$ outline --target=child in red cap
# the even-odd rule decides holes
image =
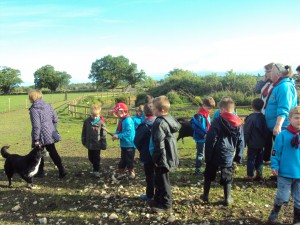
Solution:
[[[134,143],[135,131],[134,123],[128,112],[128,108],[126,104],[122,103],[117,103],[116,105],[111,112],[115,114],[119,119],[117,128],[115,133],[112,138],[113,141],[118,139],[120,140],[121,154],[121,158],[118,167],[119,178],[125,175],[125,169],[127,166],[127,168],[129,172],[129,178],[134,180],[135,176],[134,165],[135,147]]]

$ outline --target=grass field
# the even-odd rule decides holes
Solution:
[[[0,224],[40,224],[39,220],[46,218],[48,224],[203,224],[232,224],[236,225],[249,224],[267,224],[267,217],[271,210],[276,189],[276,183],[270,180],[270,168],[266,167],[264,173],[266,179],[262,182],[246,183],[242,179],[246,174],[245,162],[235,174],[232,194],[235,202],[232,206],[224,207],[222,203],[223,197],[223,191],[218,182],[213,183],[210,195],[211,202],[207,205],[198,198],[202,191],[203,176],[196,176],[192,174],[195,155],[195,144],[192,138],[185,138],[185,145],[180,141],[178,145],[180,161],[180,167],[170,175],[174,202],[172,215],[177,219],[172,223],[167,221],[171,219],[170,214],[154,214],[148,206],[139,197],[145,190],[143,167],[138,160],[138,152],[136,156],[136,164],[137,178],[133,180],[126,179],[120,180],[114,180],[112,176],[117,166],[120,154],[119,142],[112,142],[108,135],[108,150],[102,151],[101,178],[95,178],[90,174],[91,166],[87,158],[87,151],[81,144],[80,138],[83,120],[70,117],[67,113],[66,104],[62,103],[53,104],[57,109],[59,117],[59,124],[58,128],[63,140],[56,145],[68,172],[67,177],[62,180],[58,178],[58,173],[50,158],[45,158],[46,177],[33,179],[37,189],[27,189],[25,183],[17,174],[13,181],[14,188],[7,188],[8,182],[3,170],[4,159],[0,157]],[[0,118],[0,145],[10,145],[9,153],[26,154],[30,149],[31,127],[28,110],[22,109],[7,113],[1,113]],[[290,224],[292,220],[292,202],[288,206],[283,208],[280,214],[280,221],[284,224]],[[116,124],[108,124],[108,129],[114,132]],[[108,219],[113,212],[119,218],[113,219]],[[18,210],[12,210],[16,206],[20,206]]]

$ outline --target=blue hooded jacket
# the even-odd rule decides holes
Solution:
[[[297,106],[297,92],[295,88],[295,83],[293,79],[291,78],[284,78],[275,86],[270,94],[270,96],[267,103],[265,111],[265,116],[267,124],[268,130],[269,128],[272,132],[277,120],[278,115],[279,116],[285,119],[283,123],[282,128],[286,128],[289,124],[288,118],[289,112],[293,107]]]
[[[118,133],[118,127],[116,130],[115,134],[117,134],[119,139],[120,139],[120,147],[129,148],[135,148],[134,142],[135,132],[134,122],[130,116],[128,116],[122,120],[119,120],[119,123],[122,123],[122,129],[120,133]]]

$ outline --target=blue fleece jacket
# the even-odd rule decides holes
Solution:
[[[135,148],[134,142],[135,132],[134,122],[130,116],[127,117],[121,121],[120,119],[118,123],[122,122],[122,129],[120,133],[118,133],[118,127],[116,130],[115,134],[117,134],[120,141],[120,147],[131,148],[131,147]]]
[[[293,107],[297,106],[297,92],[295,88],[295,83],[293,79],[291,78],[285,78],[279,82],[273,89],[268,100],[265,111],[265,116],[267,124],[267,127],[272,131],[275,126],[278,115],[279,116],[285,119],[283,123],[282,128],[286,128],[289,124],[288,118],[289,112]]]
[[[277,135],[275,141],[272,152],[271,163],[271,168],[278,171],[278,175],[282,177],[298,179],[300,179],[300,147],[296,148],[292,147],[291,144],[291,140],[294,134],[293,134],[287,130],[283,130],[282,132]]]
[[[195,114],[191,120],[190,122],[193,130],[194,130],[193,137],[196,143],[197,142],[205,142],[206,138],[203,137],[207,134],[207,127],[206,120],[204,116],[200,114]],[[208,116],[207,120],[208,118],[209,123],[211,123],[210,116]]]

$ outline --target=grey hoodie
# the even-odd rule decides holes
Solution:
[[[164,116],[160,116],[156,118],[153,124],[151,134],[152,132],[152,137],[154,148],[153,154],[152,156],[153,162],[156,166],[160,167],[164,167],[170,170],[178,167],[179,162],[178,158],[177,143],[175,134],[179,129],[179,124],[175,118],[168,114]]]

